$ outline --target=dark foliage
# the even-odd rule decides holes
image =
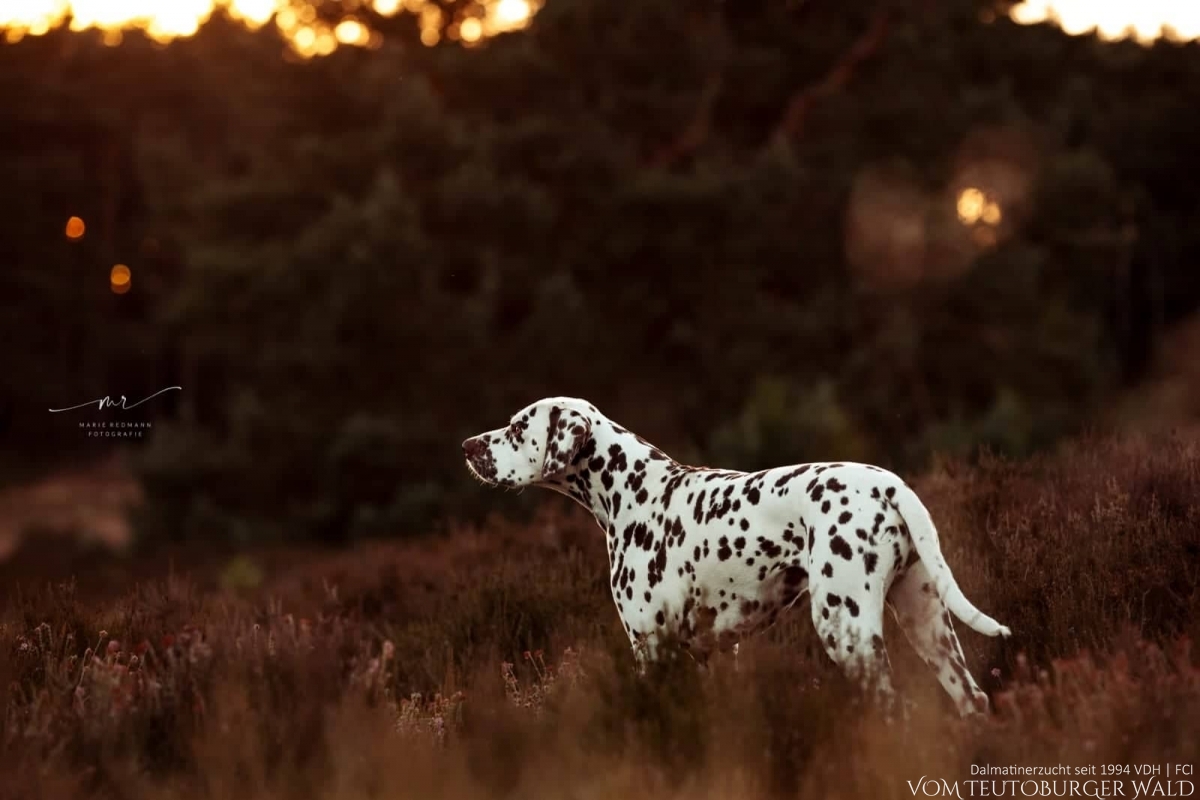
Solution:
[[[4,204],[0,293],[18,300],[0,324],[9,348],[0,399],[7,466],[24,470],[104,449],[76,426],[103,413],[47,416],[45,407],[110,394],[143,395],[172,383],[184,390],[139,412],[156,423],[139,470],[150,500],[139,525],[150,538],[336,541],[419,530],[446,512],[475,517],[486,503],[463,473],[456,444],[544,394],[578,394],[681,457],[743,468],[819,458],[860,458],[915,469],[934,451],[1032,453],[1071,431],[1144,369],[1159,327],[1197,308],[1200,192],[1186,176],[1200,172],[1200,45],[1112,43],[983,18],[975,0],[913,5],[775,2],[709,5],[673,0],[550,0],[530,29],[472,48],[411,46],[413,32],[393,26],[381,50],[344,49],[311,62],[283,59],[277,33],[250,33],[224,19],[164,48],[131,34],[120,48],[61,30],[0,47]],[[972,186],[995,198],[1000,216],[963,224],[955,200]],[[114,296],[105,279],[112,263],[130,264],[133,290]],[[89,220],[88,235],[72,243],[61,234],[70,213]]]

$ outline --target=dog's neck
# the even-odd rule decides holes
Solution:
[[[593,422],[589,439],[565,474],[544,485],[570,497],[592,513],[600,527],[610,534],[610,539],[620,520],[628,516],[643,489],[650,497],[660,494],[664,483],[680,472],[691,469],[676,462],[660,450],[639,437],[607,420]]]

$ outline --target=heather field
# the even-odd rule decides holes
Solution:
[[[944,464],[913,481],[940,526],[944,551],[968,597],[1015,631],[1009,643],[984,639],[958,625],[972,670],[994,701],[989,718],[963,722],[889,619],[888,644],[898,685],[911,707],[908,722],[888,725],[862,704],[821,652],[804,607],[703,673],[684,655],[668,659],[643,678],[636,677],[608,592],[603,540],[591,521],[551,496],[534,520],[455,527],[398,544],[376,543],[348,551],[258,552],[233,559],[191,560],[186,553],[78,559],[37,574],[29,556],[5,564],[0,625],[0,679],[7,688],[0,745],[0,796],[7,798],[707,798],[902,798],[942,791],[921,780],[957,781],[965,797],[973,766],[1193,764],[1200,760],[1200,667],[1190,645],[1200,631],[1200,447],[1190,435],[1082,441],[1033,461]],[[1130,797],[1138,776],[1122,776]]]

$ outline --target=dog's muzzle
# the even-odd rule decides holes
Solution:
[[[496,470],[490,449],[478,436],[467,439],[462,443],[462,447],[467,466],[476,475],[481,479],[488,482],[495,482]]]

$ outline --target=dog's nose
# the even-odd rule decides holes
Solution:
[[[484,447],[482,442],[477,438],[473,437],[465,440],[462,444],[462,448],[465,456],[470,459],[474,459],[480,455]]]

